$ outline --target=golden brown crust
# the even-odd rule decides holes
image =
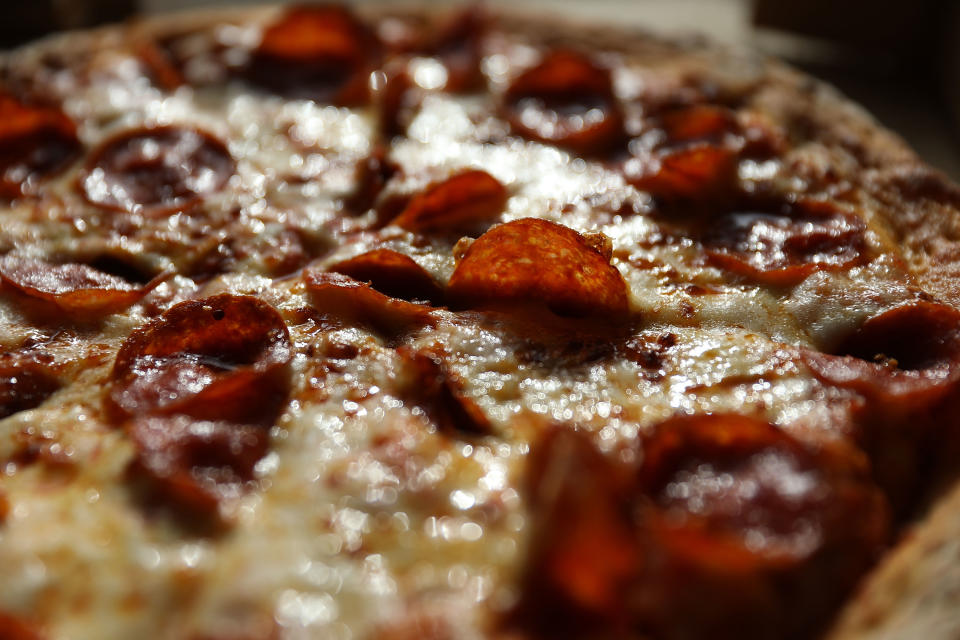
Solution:
[[[828,636],[828,640],[890,640],[904,638],[948,639],[957,637],[960,632],[960,610],[957,606],[957,595],[960,591],[960,550],[956,544],[960,534],[960,486],[940,499],[931,513],[913,528],[866,582],[860,591],[843,612]]]

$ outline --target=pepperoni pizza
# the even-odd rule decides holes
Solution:
[[[960,191],[836,91],[775,62],[711,44],[471,9],[452,13],[314,5],[176,16],[47,39],[0,58],[0,639],[535,638],[820,638],[845,608],[834,638],[897,637],[879,613],[861,625],[852,611],[884,589],[885,560],[950,476],[960,432]],[[954,637],[956,619],[931,622],[927,637]]]

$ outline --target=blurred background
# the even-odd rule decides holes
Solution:
[[[523,6],[524,10],[566,14],[595,22],[638,25],[668,33],[702,32],[719,41],[753,48],[780,57],[833,84],[873,113],[883,124],[899,133],[930,163],[960,182],[960,2],[953,0],[720,0],[489,0],[489,6]],[[11,47],[50,32],[116,21],[138,14],[152,14],[213,5],[262,4],[262,0],[2,0],[4,18],[0,27],[0,47]],[[448,0],[419,0],[424,4],[453,4]]]

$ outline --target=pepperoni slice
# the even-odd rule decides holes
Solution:
[[[194,204],[202,197],[220,190],[234,173],[236,168],[235,162],[223,142],[200,130],[171,125],[127,131],[107,141],[91,154],[82,184],[84,196],[92,204],[110,210],[159,214],[185,209]]]
[[[49,368],[35,361],[12,357],[0,357],[0,420],[16,413],[37,407],[61,387],[60,382]]]
[[[589,240],[572,229],[542,219],[526,218],[496,226],[473,242],[456,268],[449,282],[447,295],[461,307],[472,308],[489,306],[541,304],[560,316],[618,318],[627,314],[628,304],[626,286],[618,270],[609,263],[608,257]]]
[[[889,517],[884,498],[867,477],[865,457],[849,449],[809,450],[766,422],[740,415],[679,416],[658,425],[644,442],[637,463],[624,463],[619,455],[600,453],[588,438],[564,427],[553,427],[532,447],[526,475],[533,534],[520,603],[507,621],[543,637],[621,637],[635,631],[651,637],[671,639],[710,637],[769,637],[811,637],[847,593],[887,540]]]
[[[835,485],[835,477],[862,481],[865,464],[858,456],[849,457],[840,468],[825,465],[782,431],[759,419],[735,415],[710,415],[690,418],[676,418],[659,425],[655,436],[644,444],[644,459],[640,474],[640,488],[684,528],[691,527],[713,539],[715,554],[703,553],[703,562],[724,562],[736,570],[798,563],[815,552],[821,540],[812,539],[805,528],[813,521],[821,523],[816,536],[837,535],[828,529],[842,520],[835,499],[844,495]],[[699,553],[708,551],[698,546],[690,550]]]
[[[172,507],[178,515],[217,520],[219,502],[225,497],[239,495],[246,484],[253,480],[255,464],[268,452],[268,434],[262,427],[224,422],[199,421],[187,416],[153,416],[137,418],[127,426],[127,432],[137,451],[129,469],[131,479],[149,501],[157,505]]]
[[[339,6],[316,5],[295,7],[287,11],[283,17],[265,30],[260,45],[252,55],[247,72],[248,79],[260,87],[289,98],[306,99],[343,106],[354,106],[364,104],[369,98],[369,76],[376,66],[379,58],[379,44],[374,33],[346,8]]]
[[[4,640],[41,640],[45,637],[36,626],[21,618],[0,611],[0,637]]]
[[[652,120],[653,124],[647,135],[658,134],[661,139],[650,149],[642,149],[624,164],[625,176],[630,183],[662,200],[671,201],[681,200],[702,202],[727,197],[736,185],[737,162],[745,144],[744,135],[730,110],[720,106],[701,104],[668,110]]]
[[[726,136],[734,136],[739,134],[739,129],[733,112],[727,108],[715,105],[703,104],[697,104],[685,108],[669,110],[660,115],[660,127],[665,133],[668,145],[676,145],[689,142],[708,142],[716,144],[723,143]]]
[[[649,569],[636,586],[637,612],[657,637],[701,637],[718,628],[758,638],[791,627],[803,638],[819,626],[869,566],[888,538],[889,516],[884,498],[867,476],[865,459],[859,453],[826,450],[813,453],[768,423],[740,415],[709,415],[676,418],[661,424],[644,446],[644,457],[639,476],[641,530]]]
[[[426,305],[396,299],[379,292],[370,285],[338,273],[329,273],[309,268],[305,270],[304,279],[318,309],[350,323],[357,323],[369,326],[389,336],[396,336],[421,327],[431,325],[434,321],[431,315],[432,308]]]
[[[491,425],[483,411],[463,390],[463,381],[445,365],[443,357],[431,351],[422,350],[417,351],[404,346],[397,351],[412,369],[415,386],[412,390],[414,403],[421,407],[440,431],[451,434],[485,435],[491,433]]]
[[[514,132],[529,139],[566,148],[576,153],[590,155],[608,151],[623,139],[623,116],[619,105],[615,99],[609,70],[598,66],[581,54],[566,49],[549,52],[538,65],[526,71],[515,79],[504,96],[504,114]]]
[[[408,230],[426,234],[477,235],[500,216],[504,209],[508,196],[505,188],[494,178],[482,170],[467,170],[429,187],[410,201],[392,223]]]
[[[943,304],[926,301],[916,301],[891,309],[869,319],[830,354],[801,349],[800,355],[816,376],[826,383],[853,390],[864,398],[864,407],[860,417],[862,445],[870,452],[878,479],[897,508],[909,508],[922,468],[930,465],[925,460],[933,453],[931,447],[942,448],[945,441],[957,441],[955,415],[960,405],[960,311]]]
[[[81,147],[77,137],[76,125],[58,108],[26,104],[9,95],[0,92],[0,197],[10,199],[35,192],[40,181],[60,173],[80,155]]]
[[[661,199],[671,201],[680,200],[703,201],[726,196],[736,179],[736,156],[731,150],[712,146],[703,142],[688,147],[654,155],[644,162],[633,160],[627,162],[625,170],[627,180],[637,188]]]
[[[180,303],[146,326],[133,332],[120,348],[113,370],[109,398],[119,414],[129,416],[156,414],[183,414],[206,420],[223,420],[241,423],[271,422],[286,398],[288,382],[286,365],[291,358],[291,347],[287,327],[277,312],[268,304],[254,297],[222,294],[205,299]]]
[[[442,299],[442,290],[430,274],[410,257],[390,249],[376,249],[337,263],[329,267],[330,271],[343,274],[362,282],[368,282],[373,289],[394,298],[415,302],[428,302],[438,305]]]
[[[74,317],[93,317],[118,312],[136,303],[163,281],[164,276],[159,276],[144,285],[130,282],[125,279],[84,264],[72,263],[56,264],[8,255],[0,259],[0,281],[23,294],[53,305]]]
[[[510,622],[535,632],[535,637],[607,637],[601,631],[619,626],[627,609],[628,590],[640,569],[641,554],[631,515],[631,483],[627,471],[600,453],[587,436],[570,428],[552,425],[532,447],[525,474],[527,494],[531,509],[532,538],[529,562],[524,574],[521,600],[511,616]]]
[[[960,311],[944,304],[921,300],[902,305],[872,317],[863,323],[860,328],[837,347],[836,352],[880,365],[891,370],[905,372],[913,371],[931,373],[956,369],[960,358]]]
[[[762,283],[777,286],[793,286],[818,270],[844,270],[862,262],[866,258],[865,223],[858,217],[823,202],[808,201],[794,205],[787,205],[775,212],[736,212],[725,214],[712,221],[702,238],[708,258],[713,264]]]

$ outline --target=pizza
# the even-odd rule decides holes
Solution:
[[[454,11],[311,5],[176,15],[54,37],[0,56],[0,639],[438,639],[953,638],[958,633],[955,538],[960,501],[949,493],[960,425],[960,190],[834,89],[777,62],[713,43],[473,8]]]

